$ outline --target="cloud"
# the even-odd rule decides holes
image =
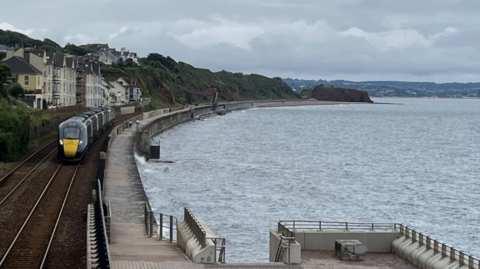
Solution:
[[[288,0],[204,0],[160,1],[138,0],[132,5],[131,1],[123,0],[109,1],[68,2],[57,0],[47,0],[43,2],[25,0],[21,3],[14,2],[2,6],[2,21],[28,32],[35,38],[49,38],[58,42],[69,42],[77,44],[99,42],[118,48],[125,47],[143,57],[154,51],[193,65],[215,71],[224,70],[247,73],[258,73],[268,76],[326,79],[375,80],[399,80],[458,81],[479,77],[480,62],[475,59],[480,58],[479,19],[480,1],[468,0],[421,0],[388,1],[384,0],[305,0],[293,2]],[[51,6],[55,6],[56,15],[50,16]],[[22,10],[22,20],[18,20],[18,10]],[[135,10],[143,10],[140,17]]]
[[[108,36],[109,39],[113,39],[118,37],[122,37],[133,36],[138,33],[141,33],[145,31],[146,30],[140,27],[126,27],[122,26],[118,31],[109,35]]]
[[[252,39],[264,33],[263,29],[257,26],[251,25],[243,25],[227,20],[221,19],[216,23],[207,23],[203,22],[189,21],[190,26],[201,25],[200,29],[194,29],[189,34],[177,35],[171,32],[167,33],[181,43],[193,47],[199,47],[212,45],[222,43],[227,43],[246,50],[250,48],[249,44]],[[185,24],[185,21],[180,21],[179,24]]]
[[[83,34],[77,34],[73,35],[68,35],[63,38],[63,39],[66,43],[77,44],[83,44],[94,43],[98,41],[99,41],[99,39],[98,37],[94,37]]]
[[[411,29],[397,29],[389,31],[369,33],[355,27],[339,33],[341,35],[362,38],[368,41],[370,45],[380,50],[399,49],[407,49],[413,47],[422,47],[427,48],[435,44],[435,42],[442,38],[442,37],[456,33],[458,30],[453,27],[448,27],[442,32],[434,34],[430,36],[426,36],[420,33],[419,31]]]

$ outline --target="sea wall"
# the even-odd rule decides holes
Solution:
[[[400,228],[400,232],[401,236],[392,243],[392,252],[419,268],[426,269],[464,268],[475,269],[480,268],[480,260],[459,250],[440,242],[402,225]]]
[[[227,103],[214,106],[210,105],[200,106],[193,106],[185,107],[179,110],[173,111],[170,109],[165,109],[144,113],[141,116],[142,120],[139,126],[137,126],[137,130],[135,136],[135,146],[137,154],[141,156],[145,156],[146,160],[150,158],[150,147],[152,138],[156,135],[171,128],[176,125],[187,121],[196,119],[211,114],[242,109],[246,109],[254,107],[254,102],[235,102],[233,103]]]
[[[141,114],[134,119],[141,119],[141,123],[135,127],[136,131],[134,135],[134,147],[137,154],[145,157],[148,161],[149,157],[149,148],[153,137],[158,134],[176,125],[187,121],[196,119],[213,113],[224,112],[240,109],[247,109],[253,106],[251,102],[239,102],[241,103],[227,104],[215,107],[211,106],[200,106],[186,107],[176,111],[169,109],[164,109]],[[200,219],[192,217],[188,218],[184,217],[184,221],[180,222],[177,227],[177,243],[179,248],[195,263],[216,263],[217,258],[215,241],[211,239],[217,237],[206,223]],[[122,132],[124,128],[122,123],[122,127],[118,127],[110,134],[113,136]],[[195,219],[195,225],[192,229],[192,224],[189,225],[188,219]],[[199,240],[198,231],[203,231],[203,240]],[[142,171],[138,171],[142,179]],[[136,159],[137,165],[138,169],[138,160]]]

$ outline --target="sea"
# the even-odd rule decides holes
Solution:
[[[203,219],[217,236],[226,238],[226,262],[266,262],[269,256],[269,230],[276,229],[278,220],[312,220],[358,222],[392,222],[401,223],[468,254],[480,258],[480,99],[373,98],[374,104],[328,105],[249,109],[189,122],[177,126],[155,137],[155,142],[161,144],[161,163],[146,162],[142,157],[136,156],[146,192],[154,211],[176,216],[182,221],[184,207],[188,207],[196,217]]]

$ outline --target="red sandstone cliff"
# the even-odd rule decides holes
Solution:
[[[367,91],[357,90],[356,89],[338,88],[326,87],[318,86],[314,88],[310,98],[314,98],[318,100],[327,101],[351,102],[366,102],[373,103],[370,98]]]

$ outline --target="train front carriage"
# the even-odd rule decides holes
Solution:
[[[59,131],[58,138],[59,140],[58,145],[57,156],[60,161],[65,162],[74,162],[81,161],[84,157],[85,152],[88,145],[87,129],[85,124],[79,120],[72,118],[71,120],[61,123],[59,127]]]
[[[83,160],[88,149],[100,135],[102,133],[110,127],[113,127],[115,115],[115,110],[111,108],[99,108],[88,111],[78,114],[59,125],[58,142],[58,147],[57,156],[58,160],[65,163],[70,162],[77,162]]]

